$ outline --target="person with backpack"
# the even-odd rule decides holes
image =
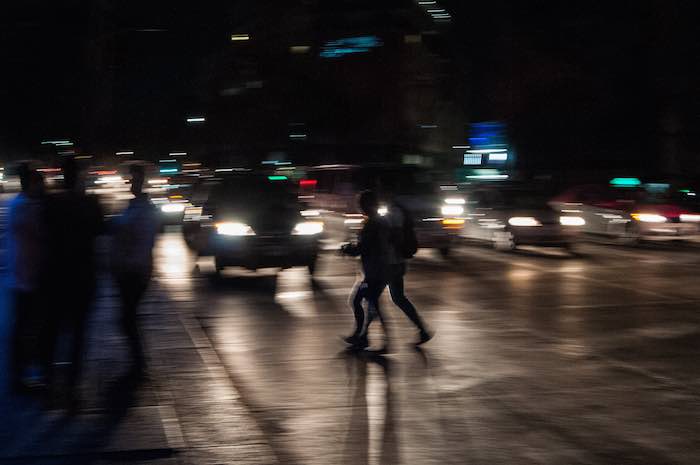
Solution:
[[[427,328],[414,306],[405,294],[404,279],[407,269],[406,260],[412,258],[417,251],[417,240],[411,216],[407,210],[392,198],[390,200],[386,217],[389,223],[391,246],[389,251],[388,284],[391,298],[395,305],[400,308],[409,319],[417,328],[419,332],[419,338],[415,345],[421,345],[432,339],[433,335]]]

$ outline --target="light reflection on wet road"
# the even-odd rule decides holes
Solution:
[[[416,334],[385,294],[383,303],[390,317],[393,353],[386,357],[346,355],[339,337],[351,332],[352,316],[346,300],[356,276],[356,263],[329,253],[322,257],[315,286],[304,269],[252,272],[230,270],[219,280],[211,279],[212,265],[207,259],[196,260],[174,231],[161,236],[157,256],[158,281],[174,300],[191,300],[196,306],[196,315],[231,378],[279,458],[290,463],[317,464],[342,463],[365,464],[414,463],[698,463],[700,444],[694,431],[699,415],[700,373],[697,362],[700,323],[696,274],[700,269],[700,250],[669,247],[631,249],[585,245],[583,256],[571,258],[528,251],[507,254],[472,246],[463,248],[449,262],[426,250],[411,262],[406,292],[438,335],[420,352],[409,346]]]

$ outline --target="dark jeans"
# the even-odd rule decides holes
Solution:
[[[386,285],[384,282],[376,281],[365,281],[360,282],[356,288],[351,300],[354,313],[356,327],[354,334],[355,336],[366,335],[369,325],[373,320],[375,316],[378,316],[386,334],[387,331],[386,322],[382,314],[379,303],[379,299]],[[365,325],[365,311],[362,305],[363,300],[367,300],[367,319]]]
[[[22,372],[29,364],[39,361],[40,353],[38,349],[39,335],[42,328],[42,321],[40,313],[38,292],[30,291],[15,290],[13,293],[14,319],[14,326],[12,335],[10,369],[10,374],[14,382],[18,382],[21,378]]]
[[[421,332],[426,332],[425,326],[416,309],[406,296],[404,290],[404,276],[406,272],[406,263],[390,265],[390,277],[388,285],[392,301],[396,304]]]
[[[68,336],[68,350],[67,354],[69,358],[68,387],[73,388],[77,385],[82,371],[87,322],[95,291],[95,286],[90,281],[81,286],[65,282],[62,287],[52,287],[48,294],[56,297],[56,302],[47,302],[47,310],[44,318],[45,322],[42,332],[41,343],[42,361],[47,374],[51,378],[53,374],[53,365],[56,357],[57,341],[62,333]]]
[[[150,279],[150,273],[118,272],[115,276],[116,281],[119,288],[121,304],[121,317],[122,329],[127,337],[131,355],[137,369],[141,370],[144,366],[144,355],[143,346],[138,329],[137,314],[137,308],[148,286]]]

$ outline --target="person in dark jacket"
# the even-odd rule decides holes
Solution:
[[[388,211],[386,217],[391,233],[391,245],[389,253],[388,278],[387,282],[391,298],[394,303],[409,319],[416,327],[419,333],[416,345],[420,345],[429,341],[433,336],[418,313],[415,307],[405,294],[404,279],[407,269],[403,246],[406,222],[411,222],[410,213],[401,205],[389,196]]]
[[[76,391],[82,367],[83,354],[86,326],[96,289],[96,259],[95,246],[97,237],[103,232],[103,216],[101,206],[95,196],[86,194],[77,160],[69,157],[63,161],[64,190],[49,197],[47,204],[48,248],[47,272],[49,292],[53,301],[44,338],[44,362],[49,373],[55,357],[56,341],[60,332],[66,333],[70,342],[69,349],[68,394],[73,408],[76,403]]]
[[[390,233],[388,223],[378,214],[378,199],[373,191],[365,191],[360,195],[359,202],[362,211],[368,218],[359,234],[357,244],[347,244],[341,249],[342,253],[352,256],[360,256],[362,264],[363,280],[356,286],[352,300],[356,326],[354,333],[344,340],[355,348],[365,348],[369,345],[367,335],[369,326],[375,316],[380,317],[386,338],[387,332],[386,322],[379,307],[379,298],[387,284],[390,247],[389,239]],[[362,304],[363,300],[367,300],[367,319]]]

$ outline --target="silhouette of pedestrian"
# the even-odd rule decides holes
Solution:
[[[145,367],[143,348],[137,325],[137,311],[138,305],[147,288],[151,277],[153,260],[152,251],[159,226],[159,222],[156,210],[143,189],[145,175],[144,166],[135,164],[130,167],[131,181],[131,191],[134,196],[123,213],[114,222],[111,255],[111,266],[120,293],[121,307],[121,320],[123,331],[127,337],[134,365],[133,373],[140,378],[144,373]]]
[[[387,284],[388,272],[389,236],[390,232],[387,222],[379,215],[377,197],[373,191],[365,191],[360,195],[359,202],[361,210],[368,218],[359,234],[357,243],[344,245],[341,250],[344,254],[361,257],[363,275],[363,280],[355,289],[352,299],[356,327],[352,335],[344,340],[354,348],[362,349],[368,347],[368,329],[375,316],[379,317],[383,327],[386,341],[383,350],[388,350],[388,333],[385,319],[380,309],[379,298]],[[362,305],[362,300],[367,300],[367,318]]]
[[[49,256],[47,271],[49,279],[49,291],[54,307],[49,313],[51,318],[47,327],[44,349],[44,363],[50,367],[55,358],[56,339],[61,331],[65,332],[69,337],[69,355],[68,389],[69,401],[74,409],[77,405],[77,386],[81,372],[85,339],[86,325],[96,290],[96,267],[95,244],[97,236],[103,232],[103,219],[102,210],[96,196],[86,194],[78,163],[74,158],[66,158],[63,163],[64,189],[50,197],[47,207]]]
[[[8,217],[8,276],[14,304],[14,319],[15,323],[11,347],[11,383],[13,388],[18,391],[41,384],[43,375],[38,371],[39,357],[37,346],[41,324],[41,273],[45,258],[45,250],[44,246],[46,230],[43,213],[44,203],[44,181],[42,175],[31,168],[28,163],[23,163],[18,168],[21,186],[21,192],[10,202]]]
[[[406,259],[412,257],[416,250],[417,243],[410,213],[401,205],[389,197],[388,211],[386,217],[389,223],[391,234],[391,246],[389,251],[388,284],[391,298],[395,305],[399,307],[419,331],[417,346],[426,343],[433,337],[422,320],[414,306],[405,294],[404,277],[407,270]]]

